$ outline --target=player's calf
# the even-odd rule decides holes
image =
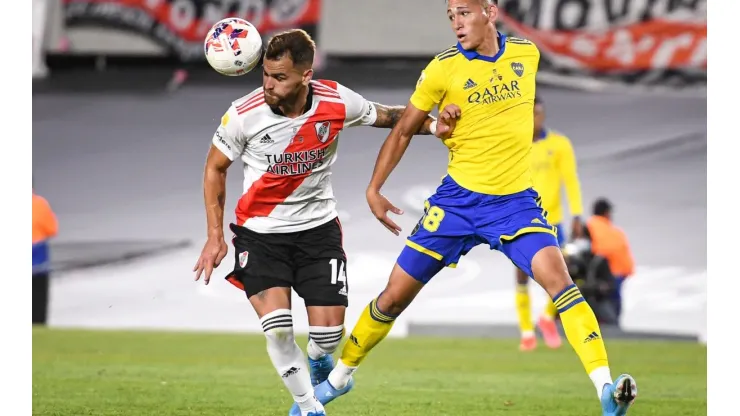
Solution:
[[[291,311],[287,309],[279,309],[262,316],[261,322],[267,342],[267,352],[274,366],[294,400],[298,405],[303,416],[307,415],[311,412],[322,415],[324,410],[320,402],[315,397],[305,359],[301,350],[295,341]]]
[[[612,383],[606,350],[598,322],[592,310],[583,297],[578,288],[573,282],[569,274],[561,252],[556,246],[547,246],[537,251],[532,258],[531,267],[535,280],[548,292],[557,308],[567,339],[578,355],[582,362],[597,391],[597,395],[601,397],[604,386]]]
[[[330,327],[312,326],[309,327],[309,341],[307,347],[308,361],[310,366],[311,376],[311,382],[315,386],[326,380],[334,367],[332,356],[344,336],[344,325]]]

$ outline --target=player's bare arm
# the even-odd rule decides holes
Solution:
[[[377,113],[377,118],[372,127],[385,128],[394,128],[401,118],[406,108],[405,106],[390,106],[378,103],[371,103],[375,106]],[[435,118],[427,114],[425,119],[421,124],[414,134],[417,135],[430,135],[435,133],[431,130]]]
[[[390,174],[398,164],[406,150],[414,134],[419,131],[429,118],[428,112],[418,109],[410,103],[405,108],[399,120],[393,127],[381,148],[378,155],[371,180],[366,192],[366,197],[371,210],[378,220],[390,231],[399,236],[401,228],[387,216],[388,211],[401,215],[403,211],[396,207],[381,194],[380,190]],[[447,105],[440,114],[436,129],[445,136],[449,136],[454,129],[455,120],[460,117],[460,108],[455,105]]]
[[[226,177],[227,171],[232,161],[217,148],[211,145],[207,158],[204,173],[204,197],[207,221],[207,231],[208,239],[194,268],[196,273],[195,280],[199,280],[202,273],[205,272],[204,282],[208,284],[214,268],[218,266],[228,252],[228,248],[224,240],[223,225],[224,210],[226,195]]]

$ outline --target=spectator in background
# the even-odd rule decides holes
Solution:
[[[612,302],[616,310],[617,317],[621,316],[621,294],[623,281],[634,273],[634,262],[626,234],[612,223],[613,206],[607,199],[601,198],[594,203],[593,210],[593,215],[586,224],[587,233],[591,241],[591,250],[594,255],[604,257],[607,261],[611,272],[615,279],[615,289],[612,296]]]
[[[47,320],[47,313],[49,297],[50,262],[48,240],[56,235],[58,231],[57,219],[47,200],[32,191],[32,260],[33,264],[32,297],[32,318],[33,324],[45,325]]]

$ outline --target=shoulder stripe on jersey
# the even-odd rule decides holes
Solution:
[[[258,94],[241,104],[237,106],[237,111],[239,111],[252,105],[261,100],[264,101],[264,95],[262,94]]]
[[[260,88],[255,91],[249,94],[245,97],[244,96],[241,103],[236,105],[236,107],[240,107],[255,99],[255,98],[263,96],[263,90],[264,89]]]
[[[334,81],[322,79],[320,80],[316,80],[317,83],[330,89],[336,91],[338,87],[338,82]]]
[[[326,88],[315,85],[314,88],[314,94],[319,95],[337,98],[341,98],[339,93],[335,91],[330,90]]]
[[[455,51],[457,51],[457,47],[455,46],[451,46],[453,47],[448,48],[445,50],[436,55],[436,57],[439,57],[448,53]]]
[[[439,55],[438,54],[437,59],[438,61],[442,61],[449,58],[453,57],[459,54],[460,52],[456,49]]]
[[[532,44],[532,42],[526,39],[514,37],[507,37],[506,40],[507,43],[520,44]]]
[[[242,115],[246,113],[255,108],[259,107],[265,103],[264,97],[261,98],[256,100],[249,105],[243,107],[237,108],[237,113],[238,115]]]

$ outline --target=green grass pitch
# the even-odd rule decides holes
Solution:
[[[162,416],[166,415],[247,416],[286,415],[292,401],[266,355],[263,336],[258,335],[60,330],[35,328],[33,334],[33,415],[91,415]],[[570,345],[552,352],[543,346],[533,353],[519,353],[516,340],[420,338],[387,339],[373,351],[355,376],[356,384],[352,392],[327,406],[328,415],[394,415],[527,415],[601,415],[595,391]],[[616,341],[606,339],[614,378],[622,372],[630,372],[638,382],[639,396],[629,415],[706,415],[707,393],[706,346],[685,342]],[[301,337],[298,344],[304,347],[306,339]]]

